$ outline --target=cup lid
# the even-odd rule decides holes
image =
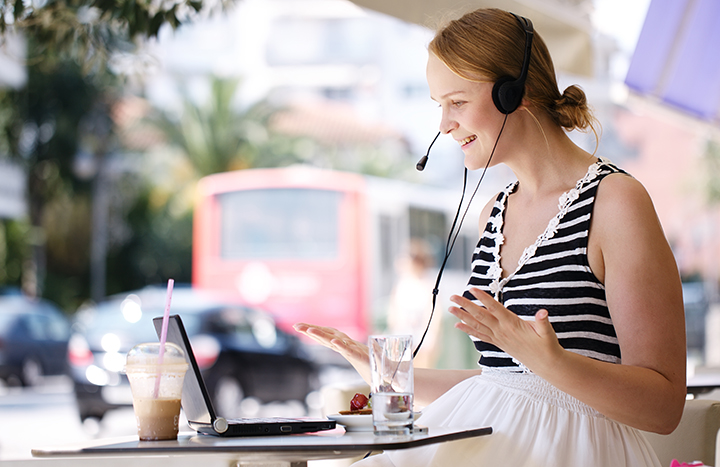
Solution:
[[[128,352],[126,363],[126,372],[131,367],[139,369],[150,366],[157,367],[159,363],[160,349],[160,342],[142,343],[135,346]],[[167,341],[165,344],[162,362],[163,367],[177,367],[178,370],[186,370],[188,366],[183,351],[176,345]]]

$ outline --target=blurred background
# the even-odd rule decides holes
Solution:
[[[41,438],[50,444],[135,432],[127,385],[120,371],[125,353],[149,330],[170,277],[179,285],[172,307],[193,321],[193,340],[217,404],[236,414],[320,414],[323,409],[322,388],[356,378],[339,360],[297,337],[290,327],[297,320],[337,326],[361,341],[371,332],[410,332],[419,340],[430,313],[432,289],[460,197],[463,180],[462,154],[450,137],[439,137],[424,173],[414,167],[435,136],[440,116],[425,83],[426,48],[435,26],[474,7],[495,6],[529,17],[553,54],[561,90],[572,83],[582,85],[603,127],[597,154],[609,158],[639,179],[651,194],[683,277],[687,320],[689,379],[720,368],[720,312],[718,290],[720,251],[720,95],[719,4],[712,0],[393,0],[180,0],[173,2],[2,2],[0,69],[0,415],[0,459],[28,457],[34,440],[23,435],[37,417],[52,418]],[[472,367],[476,360],[469,341],[453,331],[446,298],[463,288],[477,235],[475,216],[488,198],[513,179],[505,168],[490,169],[468,211],[468,220],[457,235],[441,286],[436,313],[417,364],[447,368]],[[596,147],[592,133],[571,136],[590,152]],[[263,389],[280,385],[296,389],[274,395]],[[472,188],[480,174],[470,174]]]

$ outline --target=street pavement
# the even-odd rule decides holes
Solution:
[[[31,448],[67,444],[73,444],[91,440],[97,436],[108,437],[134,434],[135,425],[133,409],[110,412],[100,425],[83,427],[79,419],[70,380],[63,378],[48,378],[43,384],[32,388],[8,387],[0,384],[0,460],[31,458]]]

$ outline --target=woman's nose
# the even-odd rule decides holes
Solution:
[[[444,134],[448,134],[452,131],[458,127],[457,123],[452,119],[448,117],[447,113],[444,110],[440,122],[439,130]]]

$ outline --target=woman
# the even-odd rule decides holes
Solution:
[[[582,90],[574,85],[559,93],[551,60],[543,40],[534,34],[523,97],[516,111],[500,112],[492,100],[494,82],[505,76],[520,76],[527,34],[520,19],[504,11],[491,9],[472,12],[442,28],[430,44],[427,75],[431,96],[442,108],[440,130],[460,143],[469,170],[502,163],[510,167],[518,179],[484,207],[480,220],[480,240],[473,256],[473,271],[465,294],[452,296],[450,312],[460,320],[455,327],[471,336],[481,354],[479,370],[415,370],[416,401],[425,407],[419,423],[429,426],[492,426],[492,436],[403,451],[390,452],[361,461],[359,465],[392,466],[501,465],[514,466],[659,466],[655,453],[638,430],[669,434],[679,423],[685,400],[685,335],[681,287],[676,265],[649,197],[640,183],[607,161],[596,158],[571,142],[566,131],[591,128],[594,122]],[[334,329],[298,324],[296,329],[344,355],[367,381],[369,372],[367,347]]]

